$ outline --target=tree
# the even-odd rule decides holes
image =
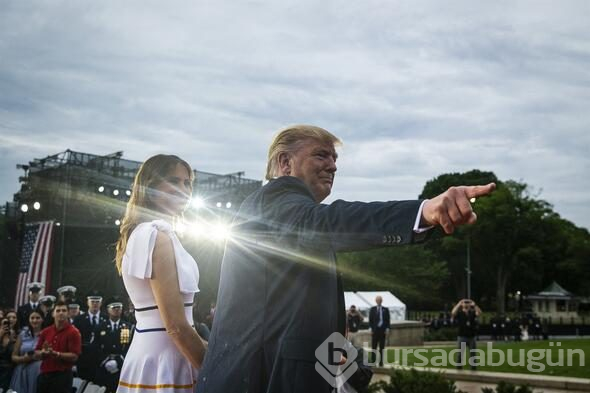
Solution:
[[[348,253],[343,253],[338,256],[339,271],[343,274],[344,290],[358,291],[363,290],[386,290],[392,292],[409,306],[413,308],[436,307],[440,301],[440,289],[447,279],[448,271],[444,262],[438,260],[434,254],[420,245],[411,245]]]

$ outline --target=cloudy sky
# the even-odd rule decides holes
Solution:
[[[2,1],[0,16],[0,201],[10,200],[18,188],[16,164],[69,149],[99,154],[123,150],[127,159],[142,160],[157,152],[177,153],[200,170],[218,173],[245,171],[248,178],[263,178],[266,150],[276,130],[291,123],[307,123],[326,127],[344,140],[332,199],[368,200],[417,198],[425,182],[443,173],[480,169],[493,172],[502,180],[512,179],[528,183],[565,218],[590,229],[590,1],[421,1],[216,1],[132,1],[66,2]]]

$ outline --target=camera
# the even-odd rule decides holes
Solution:
[[[5,319],[3,320],[2,321],[2,327],[9,327],[10,322],[8,321],[10,320]]]

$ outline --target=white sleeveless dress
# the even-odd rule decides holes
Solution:
[[[158,230],[169,234],[173,244],[180,289],[184,301],[186,319],[193,326],[192,309],[194,295],[198,292],[199,272],[196,262],[181,245],[170,224],[162,220],[157,220],[138,225],[130,235],[122,262],[122,276],[127,291],[135,307],[136,327],[131,345],[123,364],[117,393],[151,393],[192,392],[195,388],[198,372],[179,351],[165,330],[149,281],[152,274],[152,255]]]

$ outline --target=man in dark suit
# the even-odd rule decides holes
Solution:
[[[371,307],[369,315],[369,325],[371,330],[372,340],[372,348],[374,352],[379,346],[379,355],[378,360],[380,365],[383,365],[385,352],[384,352],[386,337],[388,333],[390,325],[390,313],[388,308],[382,306],[382,296],[377,296],[375,300],[376,306]]]
[[[36,310],[39,306],[39,299],[41,294],[41,290],[44,288],[44,284],[37,282],[32,282],[27,285],[29,291],[28,296],[28,302],[19,306],[17,310],[17,325],[20,330],[23,327],[28,325],[29,321],[29,316],[32,311]]]
[[[267,174],[268,184],[256,191],[243,202],[232,229],[232,237],[227,243],[223,260],[216,312],[207,355],[197,383],[197,392],[331,392],[333,386],[316,369],[315,350],[337,331],[344,336],[346,322],[343,292],[336,266],[335,252],[357,250],[411,243],[426,237],[421,230],[440,223],[450,233],[456,225],[475,221],[468,198],[491,192],[493,186],[455,188],[429,201],[374,202],[370,203],[337,201],[329,205],[320,203],[330,194],[336,170],[336,146],[340,140],[326,130],[311,126],[294,126],[280,131],[270,147]]]
[[[82,352],[76,364],[78,376],[85,380],[94,382],[95,375],[100,361],[96,340],[101,324],[106,323],[107,319],[103,313],[101,313],[102,297],[97,292],[87,296],[88,309],[86,313],[78,316],[74,320],[74,325],[80,332],[82,339]]]

